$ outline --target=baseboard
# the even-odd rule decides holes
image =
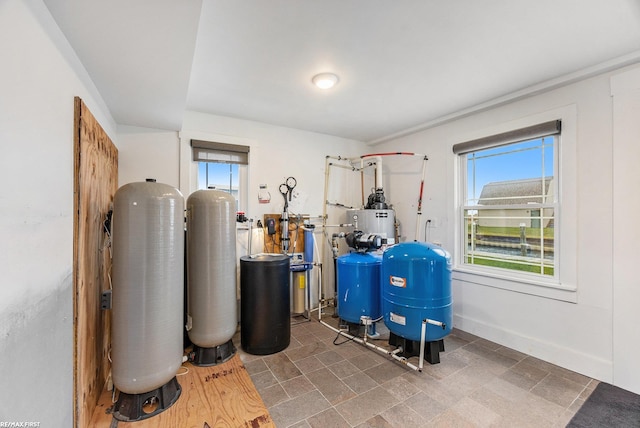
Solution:
[[[613,365],[612,361],[602,359],[550,342],[545,341],[538,338],[523,335],[519,332],[507,329],[501,326],[489,324],[485,322],[454,314],[454,327],[526,354],[604,382],[612,383],[613,371]]]

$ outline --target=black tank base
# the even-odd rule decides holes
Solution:
[[[339,325],[341,329],[347,329],[348,334],[360,338],[364,337],[365,330],[369,339],[376,339],[380,337],[380,334],[376,332],[375,323],[374,323],[367,327],[359,323],[355,323],[342,319],[339,320]]]
[[[396,335],[391,332],[389,339],[389,345],[396,347],[401,347],[403,351],[397,355],[407,358],[420,355],[420,342],[406,339]],[[425,342],[425,351],[424,360],[432,364],[440,363],[439,353],[444,351],[444,340],[441,339],[436,341]]]
[[[120,392],[117,402],[114,404],[112,414],[115,419],[125,422],[131,422],[138,421],[150,418],[162,412],[170,407],[177,401],[181,393],[181,388],[175,377],[164,385],[156,389],[146,393],[136,394],[131,394]]]
[[[223,363],[227,361],[234,356],[236,352],[236,348],[233,344],[231,338],[229,341],[221,345],[209,348],[205,348],[194,345],[192,352],[189,355],[189,359],[195,366],[212,366]]]
[[[339,322],[340,329],[346,329],[348,334],[357,337],[362,337],[364,334],[364,326],[360,324],[347,321],[341,318]]]

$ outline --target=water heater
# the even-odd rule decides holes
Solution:
[[[351,209],[347,211],[347,217],[346,222],[354,225],[355,229],[366,233],[380,235],[386,242],[386,244],[391,245],[396,243],[395,236],[395,214],[394,210],[388,209]]]

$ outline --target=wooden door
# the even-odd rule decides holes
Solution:
[[[110,288],[109,276],[111,265],[109,237],[105,230],[104,223],[108,213],[112,208],[113,197],[117,188],[118,151],[110,139],[79,97],[74,100],[75,105],[74,126],[74,313],[74,425],[79,428],[88,426],[110,370],[108,355],[110,344],[110,322],[109,311],[100,310],[100,298],[102,291]]]

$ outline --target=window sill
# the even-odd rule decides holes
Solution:
[[[471,268],[466,266],[455,266],[452,272],[452,280],[457,281],[464,282],[506,290],[546,298],[573,303],[577,303],[577,288],[574,286],[566,286],[556,280],[552,279],[528,277],[524,275],[509,275],[496,272],[475,267]]]

